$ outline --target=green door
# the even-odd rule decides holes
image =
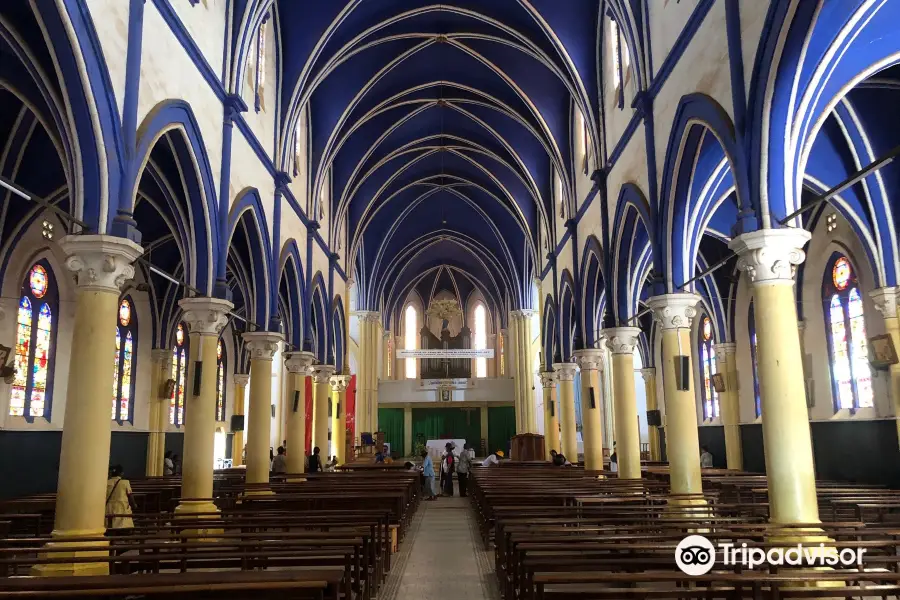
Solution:
[[[511,438],[515,435],[516,430],[515,415],[515,408],[511,406],[503,406],[499,407],[488,407],[488,444],[487,453],[489,454],[501,449],[509,458],[510,442]]]
[[[404,446],[405,428],[403,408],[378,408],[378,420],[379,430],[385,432],[385,442],[390,444],[391,453],[403,456],[405,451]]]

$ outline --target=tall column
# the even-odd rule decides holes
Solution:
[[[805,260],[803,248],[811,236],[806,230],[787,228],[761,230],[735,237],[728,246],[739,255],[738,268],[747,272],[753,286],[757,347],[758,374],[771,521],[777,523],[816,523],[819,519],[812,448],[793,286],[795,267]]]
[[[575,357],[581,371],[581,385],[582,429],[584,445],[584,455],[585,469],[589,471],[598,471],[603,470],[603,454],[602,409],[603,392],[600,382],[600,371],[603,360],[603,350],[595,348],[574,351]]]
[[[645,394],[648,412],[659,410],[656,388],[656,369],[651,367],[641,369],[641,373],[645,383]],[[648,425],[648,437],[650,457],[650,461],[661,461],[661,453],[659,433],[659,426]]]
[[[188,327],[190,338],[190,355],[187,370],[186,395],[189,406],[184,426],[184,446],[182,470],[182,500],[175,509],[176,514],[218,512],[212,500],[215,438],[217,341],[228,320],[227,314],[235,305],[224,299],[200,297],[182,299],[179,304],[183,311],[183,319]],[[200,369],[199,395],[193,395],[198,368]]]
[[[728,469],[743,470],[740,424],[739,405],[737,383],[736,360],[736,343],[716,343],[714,350],[716,358],[717,371],[722,374],[725,381],[725,391],[719,394],[720,411],[724,432],[726,451],[726,463]]]
[[[243,416],[246,396],[246,387],[249,382],[249,374],[242,374],[236,373],[233,375],[234,389],[234,407],[233,414],[236,416]],[[244,446],[244,431],[246,427],[246,421],[244,427],[239,431],[234,431],[232,438],[232,465],[236,467],[244,464],[243,456]]]
[[[526,421],[526,433],[537,433],[537,426],[534,381],[535,371],[532,347],[533,336],[532,331],[532,322],[533,310],[525,309],[521,311],[520,332],[522,353],[521,362],[523,399]]]
[[[346,416],[345,412],[346,402],[346,392],[351,380],[350,374],[332,375],[329,382],[332,390],[332,418],[331,423],[333,455],[337,456],[338,462],[342,464],[346,461]]]
[[[305,472],[306,458],[305,452],[306,444],[306,392],[305,379],[310,373],[310,368],[315,357],[311,352],[293,352],[286,355],[285,366],[288,372],[287,388],[288,392],[288,401],[285,409],[288,413],[285,436],[288,443],[287,460],[287,470],[289,474],[300,474]]]
[[[244,333],[243,337],[251,357],[250,368],[250,397],[247,434],[246,473],[245,480],[247,484],[255,484],[257,488],[262,488],[262,484],[268,484],[270,468],[269,456],[271,421],[273,358],[284,338],[282,334],[274,332],[259,331]],[[261,489],[247,491],[248,494],[267,492]]]
[[[578,460],[577,444],[574,381],[578,366],[574,363],[554,363],[553,367],[558,379],[558,392],[560,408],[560,419],[562,452],[568,460],[574,463]]]
[[[147,477],[157,477],[163,475],[165,433],[168,420],[168,405],[169,399],[165,393],[165,383],[170,375],[172,352],[166,349],[153,349],[151,353],[152,363],[150,401],[148,448],[146,471]]]
[[[330,457],[330,447],[328,434],[329,424],[329,410],[331,406],[331,394],[330,379],[336,369],[332,365],[316,365],[312,367],[313,384],[313,447],[319,447],[322,454]]]
[[[522,399],[521,382],[519,373],[518,362],[519,355],[518,348],[519,336],[518,338],[519,318],[516,311],[509,312],[508,329],[509,338],[507,346],[508,360],[506,365],[509,375],[513,378],[514,388],[514,395],[513,400],[515,409],[516,427],[516,434],[525,433],[526,421]]]
[[[413,432],[413,425],[412,410],[411,406],[407,404],[404,408],[404,456],[408,457],[413,456],[414,447]]]
[[[372,311],[359,311],[353,314],[358,315],[360,328],[359,361],[359,371],[357,375],[356,422],[358,433],[366,432],[374,434],[377,429],[377,384],[378,346],[380,340],[377,334],[377,326],[381,318],[380,313]]]
[[[541,374],[541,381],[543,388],[544,400],[545,446],[548,460],[551,449],[560,452],[559,412],[557,394],[557,374],[552,371],[543,371]]]
[[[634,350],[641,332],[639,327],[616,327],[602,330],[607,339],[607,344],[612,353],[612,367],[615,390],[614,399],[616,448],[619,478],[630,479],[637,479],[641,477],[640,453],[640,439],[634,378]]]
[[[662,329],[662,363],[666,412],[666,444],[670,475],[671,494],[702,494],[702,483],[699,462],[699,442],[695,394],[693,386],[693,364],[689,365],[685,390],[679,390],[676,381],[675,359],[679,356],[688,356],[690,361],[692,344],[690,338],[691,321],[696,314],[695,306],[700,300],[698,295],[687,293],[679,293],[651,297],[646,304],[653,310],[655,319]],[[678,500],[672,504],[702,504],[703,500],[689,501]],[[617,428],[619,428],[619,415],[615,415]],[[617,380],[616,389],[618,395],[619,384]]]
[[[58,488],[52,546],[66,545],[66,539],[75,536],[103,536],[105,529],[106,483],[108,472],[111,433],[110,420],[110,384],[114,375],[113,362],[109,359],[114,355],[116,326],[120,290],[124,283],[134,275],[133,261],[142,254],[142,248],[131,240],[103,235],[75,235],[63,237],[58,244],[67,256],[66,267],[77,275],[75,312],[69,373],[68,395],[66,400],[58,480]],[[76,563],[42,565],[32,568],[33,575],[85,575],[108,574],[108,563]],[[98,551],[73,551],[70,557],[89,556],[105,556],[105,542],[77,545],[98,546]]]
[[[890,335],[896,350],[900,351],[900,319],[898,319],[898,295],[900,288],[895,286],[873,290],[870,294],[876,308],[883,317],[886,333]],[[890,389],[895,421],[898,432],[898,440],[900,440],[900,363],[889,366],[890,382]]]

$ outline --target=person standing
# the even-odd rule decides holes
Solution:
[[[461,452],[457,462],[457,474],[459,485],[460,497],[467,497],[467,482],[471,464],[471,455],[469,451],[468,445],[464,445],[463,451]]]
[[[307,473],[317,473],[323,471],[323,466],[321,462],[320,449],[317,445],[313,450],[313,454],[309,456],[308,461],[307,469]]]
[[[714,461],[713,460],[713,456],[706,445],[701,446],[700,464],[701,468],[713,468]]]
[[[169,476],[174,475],[174,464],[171,451],[166,451],[164,455],[164,475]]]
[[[433,483],[434,485],[434,473],[433,462],[426,449],[421,452],[421,455],[423,459],[422,473],[424,480],[423,489],[427,500],[434,500],[435,498]]]
[[[446,451],[442,460],[442,468],[441,466],[442,477],[443,495],[452,497],[454,495],[453,480],[453,474],[456,469],[456,457],[453,452],[453,447],[449,442],[446,446]]]
[[[275,474],[287,474],[286,451],[284,447],[280,446],[277,450],[277,454],[272,461],[271,473]]]
[[[610,459],[610,471],[614,473],[618,472],[617,456],[616,447],[616,441],[613,445],[613,450]]]

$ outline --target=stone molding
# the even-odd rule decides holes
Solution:
[[[78,288],[82,290],[97,291],[119,294],[124,284],[134,276],[134,261],[144,253],[142,247],[133,241],[115,236],[101,235],[67,235],[60,239],[59,246],[67,256],[65,263],[67,268],[75,274]]]
[[[188,333],[196,333],[201,335],[218,336],[228,323],[228,314],[234,307],[233,303],[223,299],[208,297],[194,297],[190,298],[184,298],[177,303],[184,310],[182,320],[188,325]]]
[[[607,345],[613,354],[625,354],[632,355],[639,341],[641,330],[639,327],[622,326],[602,330],[602,333],[606,338]]]
[[[151,349],[151,361],[156,364],[160,366],[160,368],[164,368],[171,363],[172,355],[172,350],[166,349]]]
[[[730,342],[723,342],[721,343],[715,343],[713,349],[717,362],[717,368],[720,373],[724,372],[724,362],[727,355],[732,355],[736,354],[736,343]]]
[[[310,368],[315,359],[315,355],[310,352],[293,352],[285,354],[285,367],[289,373],[295,374],[310,375]]]
[[[891,318],[897,318],[898,294],[900,291],[900,286],[878,288],[871,291],[869,295],[876,309],[884,319]]]
[[[532,309],[522,309],[520,310],[514,310],[509,313],[510,318],[514,320],[528,320],[532,318],[536,311]]]
[[[663,330],[672,329],[681,329],[690,328],[693,319],[697,314],[696,306],[700,301],[700,296],[692,293],[677,293],[675,294],[666,294],[649,298],[646,304],[653,312],[654,320],[660,325]]]
[[[280,343],[284,340],[284,336],[280,333],[263,331],[242,333],[242,335],[252,360],[265,360],[272,361]]]
[[[553,368],[557,375],[559,381],[574,381],[575,375],[579,367],[574,363],[564,362],[566,363],[554,363]]]
[[[753,284],[774,283],[793,284],[797,266],[805,260],[804,247],[812,236],[807,230],[796,228],[783,228],[781,229],[766,229],[755,231],[738,236],[729,243],[729,248],[739,255],[737,266],[739,270],[746,271]]]
[[[316,365],[311,367],[311,371],[314,383],[318,384],[329,383],[332,376],[336,370],[335,366],[329,365]]]
[[[356,316],[362,321],[366,321],[381,322],[381,313],[376,311],[355,311],[351,313],[351,316]]]
[[[542,385],[544,389],[549,389],[555,387],[558,379],[557,373],[552,371],[543,371],[539,373],[541,380]]]
[[[582,371],[601,370],[603,365],[603,360],[604,350],[600,348],[591,348],[587,349],[575,350],[574,353],[575,361]]]
[[[329,380],[332,390],[340,393],[344,392],[348,389],[351,379],[352,375],[332,375]]]
[[[235,373],[233,376],[233,380],[235,385],[242,387],[246,386],[249,382],[250,377],[249,374],[243,374]]]
[[[656,368],[652,367],[648,367],[646,368],[642,368],[640,371],[645,383],[651,379],[656,377]]]

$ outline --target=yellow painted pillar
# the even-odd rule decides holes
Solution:
[[[602,408],[603,393],[600,383],[600,372],[603,362],[603,350],[596,348],[576,350],[574,354],[581,371],[581,390],[582,430],[584,446],[584,457],[585,469],[589,471],[599,471],[604,469],[603,456]],[[593,403],[591,398],[593,389]]]
[[[311,352],[292,352],[286,355],[285,366],[288,372],[288,379],[287,383],[288,397],[285,409],[288,413],[285,436],[288,443],[287,456],[287,470],[289,474],[300,474],[305,472],[306,460],[305,450],[306,446],[306,389],[305,382],[315,357]]]
[[[332,419],[331,423],[333,455],[337,457],[338,463],[343,464],[346,460],[346,417],[345,413],[346,399],[346,391],[349,386],[351,378],[350,374],[332,375],[330,379],[330,384],[332,391]]]
[[[722,374],[725,381],[725,391],[719,394],[720,412],[723,425],[726,450],[726,463],[728,469],[743,470],[738,392],[736,365],[736,343],[723,342],[715,344],[714,350],[716,359],[717,372]]]
[[[228,321],[227,313],[235,306],[229,301],[216,298],[198,297],[182,299],[179,304],[183,311],[183,319],[188,327],[190,338],[190,350],[185,388],[186,403],[189,407],[184,424],[184,447],[182,469],[182,499],[175,509],[175,514],[218,512],[212,500],[216,418],[216,385],[217,345],[220,333]],[[195,396],[195,379],[198,365],[200,369],[199,395]]]
[[[552,371],[544,371],[540,373],[544,397],[545,448],[547,457],[549,461],[551,450],[560,451],[559,409],[557,395],[557,374]]]
[[[360,434],[364,432],[374,434],[377,429],[377,406],[376,402],[378,354],[378,346],[377,327],[381,317],[380,313],[372,311],[359,311],[353,314],[358,315],[360,328],[359,361],[359,370],[357,384],[357,399],[356,414],[357,432]]]
[[[334,455],[330,453],[329,429],[331,402],[331,392],[330,379],[336,367],[329,365],[316,365],[312,367],[313,387],[313,446],[320,448],[321,452],[329,458]]]
[[[404,456],[409,457],[413,456],[414,447],[413,436],[413,425],[412,410],[411,406],[407,404],[404,408]]]
[[[532,317],[535,311],[528,309],[519,310],[521,315],[519,332],[520,338],[521,358],[522,394],[525,418],[526,433],[537,433],[537,428],[534,379],[535,375],[534,358],[532,351],[533,334],[532,329]]]
[[[562,452],[571,463],[575,464],[578,460],[575,405],[574,380],[578,365],[574,363],[554,363],[553,367],[558,379],[558,392],[560,408],[560,419]]]
[[[233,414],[237,416],[243,416],[246,396],[246,387],[249,382],[249,374],[242,374],[236,373],[233,375],[234,389],[234,407]],[[232,464],[235,468],[244,464],[243,456],[244,446],[244,430],[246,427],[246,422],[240,431],[234,431],[232,438]]]
[[[271,424],[273,358],[284,338],[282,334],[273,332],[259,331],[244,333],[243,337],[251,357],[250,368],[250,396],[247,432],[246,475],[245,480],[247,484],[268,484],[270,468],[269,456]],[[247,493],[264,492],[264,490],[252,490]]]
[[[687,293],[653,296],[647,302],[662,330],[662,361],[666,414],[666,445],[669,464],[671,494],[702,494],[702,484],[699,458],[700,454],[695,393],[693,385],[693,364],[688,368],[687,390],[679,390],[676,384],[675,361],[676,356],[692,357],[692,345],[690,337],[691,322],[696,313],[695,305],[700,301],[699,295]],[[703,504],[699,501],[677,501],[672,504]],[[620,418],[616,415],[617,430]],[[620,383],[616,381],[617,395]]]
[[[614,400],[616,449],[618,469],[618,477],[624,479],[639,479],[641,475],[640,452],[640,436],[638,424],[637,404],[634,380],[634,353],[641,331],[639,327],[616,327],[602,330],[612,354],[612,370],[615,389]]]
[[[519,319],[518,311],[513,311],[509,313],[508,329],[509,335],[509,343],[507,349],[509,361],[507,364],[510,376],[514,379],[514,395],[513,400],[515,409],[516,425],[516,434],[524,433],[526,428],[526,420],[522,398],[521,383],[521,378],[519,370],[519,352],[518,348],[519,344]]]
[[[151,353],[152,365],[151,379],[149,424],[148,449],[146,468],[146,476],[151,477],[163,476],[165,432],[168,421],[168,404],[169,400],[165,393],[165,383],[170,378],[172,354],[171,350],[165,349],[153,349]]]
[[[900,353],[900,320],[897,312],[899,287],[888,287],[873,290],[870,294],[876,308],[883,317],[886,333],[890,335],[896,350]],[[889,366],[890,382],[890,392],[898,435],[900,441],[900,363]]]
[[[131,240],[105,235],[75,235],[63,237],[58,243],[67,257],[66,266],[77,275],[77,283],[69,374],[58,478],[58,490],[51,546],[66,545],[66,539],[75,536],[102,536],[105,532],[105,507],[111,433],[110,420],[110,384],[113,380],[115,339],[120,290],[123,284],[134,275],[133,261],[142,254],[142,248]],[[35,566],[31,572],[36,575],[89,575],[108,574],[108,563],[73,563]],[[56,558],[106,556],[106,542],[95,542],[83,546],[98,546],[98,551],[75,551],[67,555],[53,553]]]
[[[645,383],[645,394],[648,411],[659,410],[656,388],[656,369],[651,367],[641,369],[641,373]],[[650,457],[650,461],[661,461],[661,453],[659,433],[659,427],[650,425],[648,428],[648,438]]]
[[[753,286],[759,383],[770,514],[770,521],[777,523],[814,523],[819,521],[814,465],[793,286],[795,266],[803,262],[805,255],[802,249],[811,236],[803,229],[786,228],[761,230],[736,237],[728,246],[739,255],[738,267],[747,272]]]

